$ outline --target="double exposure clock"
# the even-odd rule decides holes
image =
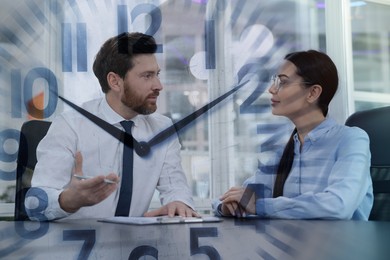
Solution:
[[[274,1],[203,0],[163,0],[159,1],[123,0],[87,1],[61,0],[41,1],[37,0],[11,1],[2,1],[0,33],[0,117],[0,192],[14,184],[20,129],[23,122],[34,119],[50,121],[58,114],[67,109],[75,109],[85,114],[79,107],[80,103],[102,95],[99,84],[92,72],[92,62],[99,47],[107,38],[125,31],[139,31],[156,37],[164,87],[160,112],[178,116],[174,120],[174,125],[148,140],[135,140],[135,151],[144,157],[153,151],[153,147],[174,133],[178,132],[186,155],[193,151],[194,156],[189,158],[190,162],[200,160],[200,165],[209,164],[206,168],[206,185],[209,189],[206,197],[210,198],[254,171],[257,166],[257,152],[267,152],[267,142],[254,141],[253,136],[265,135],[276,131],[279,125],[260,123],[264,118],[269,121],[266,93],[269,78],[276,66],[275,60],[280,60],[294,42],[288,27],[281,29],[292,21],[284,17],[278,20],[270,11],[275,13],[281,5]],[[46,235],[50,230],[44,222],[31,232],[19,224],[17,230],[23,239],[36,239]],[[96,121],[98,125],[123,141],[125,134],[104,122]],[[179,99],[191,103],[192,112],[176,105]],[[196,182],[201,171],[196,168],[190,175]],[[198,100],[189,100],[187,93],[197,94]],[[89,239],[94,234],[86,231],[85,236]],[[21,243],[13,249],[18,251],[25,243]],[[215,230],[209,232],[205,236],[215,236]],[[222,183],[226,186],[215,190]],[[92,116],[87,115],[92,120],[99,120]],[[184,136],[189,131],[194,134]]]

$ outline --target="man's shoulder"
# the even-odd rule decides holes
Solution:
[[[86,110],[91,113],[96,114],[97,111],[99,111],[99,106],[101,105],[102,99],[103,98],[96,98],[98,99],[93,99],[79,104],[75,103],[78,106],[85,110]],[[60,113],[66,117],[75,117],[73,116],[78,115],[82,116],[82,114],[76,110],[72,108],[67,108],[64,112]]]
[[[103,98],[97,98],[90,100],[83,103],[82,106],[82,107],[88,111],[93,112],[98,111],[99,107],[101,104],[103,100]]]
[[[54,118],[53,123],[58,123],[63,124],[60,122],[67,122],[65,123],[71,126],[76,126],[82,124],[85,120],[85,122],[89,122],[91,120],[89,120],[83,115],[78,111],[72,108],[66,108],[63,112],[59,114]],[[97,114],[99,110],[99,106],[101,103],[101,98],[97,99],[95,99],[85,102],[81,104],[76,104],[76,105],[89,112],[96,115]]]
[[[172,119],[164,115],[157,113],[153,113],[151,114],[142,116],[143,120],[144,120],[152,124],[160,125],[164,126],[173,124],[172,123]]]

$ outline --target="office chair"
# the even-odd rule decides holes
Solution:
[[[346,125],[359,127],[366,131],[370,139],[371,163],[371,176],[373,181],[374,203],[369,219],[372,220],[379,220],[390,221],[390,133],[390,106],[385,107],[356,112],[349,117],[346,121]]]
[[[17,162],[16,179],[15,208],[14,216],[14,220],[21,221],[25,220],[29,220],[28,216],[25,210],[24,203],[26,193],[31,186],[31,180],[35,166],[37,162],[36,153],[36,149],[38,145],[41,140],[46,134],[49,128],[51,123],[47,121],[34,120],[24,122],[21,128],[20,135],[19,146]]]

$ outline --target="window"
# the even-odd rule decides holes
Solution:
[[[390,30],[384,21],[390,12],[390,1],[352,1],[351,8],[352,48],[353,55],[354,93],[355,109],[358,111],[390,105]]]

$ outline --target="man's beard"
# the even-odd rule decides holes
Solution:
[[[157,108],[156,104],[152,104],[146,100],[142,102],[140,97],[130,91],[128,86],[126,86],[124,90],[124,95],[122,98],[121,102],[131,109],[139,114],[146,115],[150,114],[156,111],[158,109]],[[159,95],[159,92],[155,92],[154,95],[157,96]]]

